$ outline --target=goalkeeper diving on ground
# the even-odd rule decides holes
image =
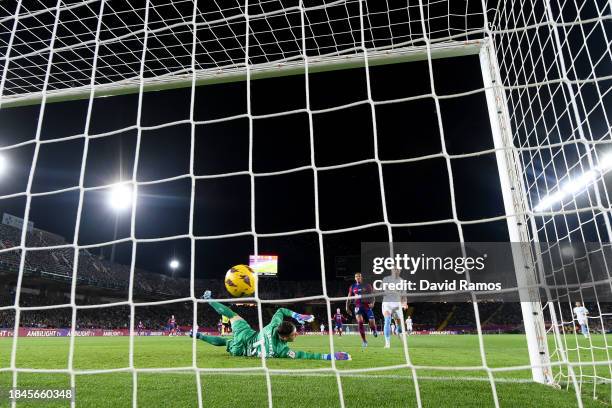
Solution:
[[[291,350],[287,344],[294,341],[298,334],[294,323],[284,321],[284,317],[290,317],[301,323],[314,321],[314,316],[297,313],[285,308],[279,308],[272,318],[270,323],[260,332],[254,331],[245,320],[222,303],[212,301],[208,304],[218,313],[230,319],[233,336],[232,338],[226,338],[207,335],[195,331],[196,338],[214,346],[225,346],[228,353],[233,356],[254,356],[261,357],[262,353],[267,358],[284,358],[326,360],[350,360],[351,356],[345,352],[336,352],[332,355],[328,353],[315,353]],[[210,299],[212,293],[207,290],[201,298]],[[194,335],[192,330],[190,336]]]

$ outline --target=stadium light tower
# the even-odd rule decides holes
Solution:
[[[115,213],[115,217],[113,241],[117,239],[119,220],[121,213],[128,208],[130,208],[132,203],[132,191],[130,187],[124,184],[120,184],[118,183],[113,186],[110,191],[108,197],[108,202],[110,207]],[[115,257],[115,250],[116,244],[112,243],[110,261],[114,263]]]

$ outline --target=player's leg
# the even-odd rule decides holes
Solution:
[[[236,320],[243,320],[239,315],[234,312],[228,307],[221,303],[213,301],[207,302],[217,313],[230,319],[230,323]],[[212,299],[212,294],[210,290],[206,290],[201,298],[204,299]]]
[[[385,348],[389,348],[390,346],[391,332],[391,322],[392,320],[391,315],[388,311],[383,313],[384,317],[384,327],[383,331],[385,339]]]
[[[391,331],[392,313],[390,308],[388,302],[382,302],[382,308],[384,319],[384,327],[383,331],[385,339],[385,348],[390,348]]]
[[[226,346],[228,339],[223,337],[217,336],[204,335],[204,334],[197,332],[196,334],[196,338],[214,346]],[[192,332],[189,333],[190,337],[194,336],[193,335]]]
[[[396,308],[392,311],[392,318],[394,319],[396,326],[396,333],[398,337],[401,337],[405,330],[402,326],[402,322],[404,322],[404,316],[402,306],[401,304],[398,304]]]
[[[392,319],[394,320],[396,328],[396,335],[400,338],[405,331],[405,329],[402,325],[404,318],[403,311],[401,303],[398,303],[396,308],[392,311]]]
[[[367,315],[369,326],[372,331],[373,336],[376,337],[378,336],[377,327],[374,314],[372,309],[368,309],[367,314]]]
[[[217,313],[230,319],[230,320],[238,315],[234,312],[228,307],[221,303],[212,301],[208,303]]]
[[[358,325],[358,330],[362,340],[362,343],[363,347],[367,347],[367,343],[364,324],[364,319],[358,308],[356,308],[355,311],[355,315]]]

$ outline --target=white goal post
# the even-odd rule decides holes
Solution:
[[[507,106],[497,63],[490,43],[486,43],[482,48],[479,54],[490,120],[504,206],[510,241],[518,243],[528,243],[530,239],[527,227],[527,210],[521,173],[513,148],[511,129],[509,125]],[[521,306],[525,331],[534,381],[545,383],[553,383],[553,378],[551,372],[547,340],[541,303],[536,302],[522,301]],[[539,298],[537,290],[533,291],[540,280],[536,275],[537,271],[536,264],[528,245],[523,252],[514,248],[513,255],[514,265],[518,286],[524,288],[521,298],[525,300]]]

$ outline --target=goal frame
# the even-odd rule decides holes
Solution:
[[[93,85],[93,98],[167,90],[226,83],[317,73],[427,60],[468,56],[478,56],[483,81],[503,200],[505,216],[511,242],[529,244],[528,222],[533,222],[533,217],[527,218],[527,204],[520,163],[513,148],[507,100],[506,101],[494,48],[490,38],[476,40],[435,43],[424,45],[355,53],[354,48],[343,55],[333,55],[302,58],[298,60],[252,65],[247,69],[243,66],[201,71],[173,73],[152,78],[133,78],[108,84]],[[533,380],[538,383],[553,384],[553,379],[542,304],[538,302],[521,302],[521,306]],[[51,103],[89,99],[92,93],[92,85],[73,88],[11,96],[0,95],[0,107],[9,108]],[[528,291],[538,282],[536,262],[538,257],[527,251],[512,251],[518,285]],[[549,307],[553,323],[555,337],[559,336],[554,307]]]

